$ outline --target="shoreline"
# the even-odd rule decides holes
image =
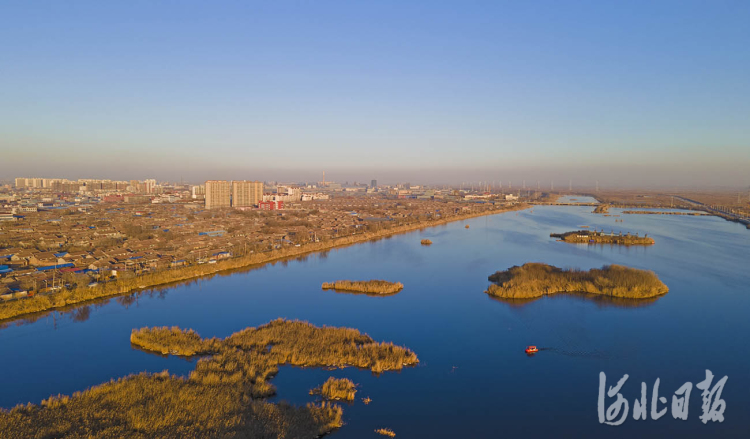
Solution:
[[[259,266],[278,261],[380,239],[395,235],[447,224],[453,222],[491,215],[522,210],[529,208],[529,204],[518,204],[505,209],[490,210],[447,218],[398,226],[381,231],[336,238],[326,242],[309,243],[298,247],[292,247],[228,259],[212,264],[204,264],[151,273],[131,279],[119,279],[94,288],[81,288],[74,290],[66,290],[49,295],[38,295],[28,298],[0,304],[0,323],[6,323],[22,317],[77,305],[81,305],[101,299],[125,295],[136,291],[167,284],[187,281],[217,274],[222,272]]]

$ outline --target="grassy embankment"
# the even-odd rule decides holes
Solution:
[[[505,271],[499,271],[488,277],[494,283],[484,292],[492,296],[510,299],[521,299],[534,298],[562,292],[574,293],[578,292],[619,298],[644,299],[656,297],[668,293],[668,288],[653,272],[616,265],[611,265],[587,271],[564,269],[541,263],[527,263],[522,266],[515,266]]]
[[[194,331],[175,328],[145,328],[131,332],[132,345],[151,351],[187,356],[204,355],[187,378],[171,376],[167,373],[134,375],[109,382],[69,396],[50,397],[40,405],[21,405],[9,411],[0,410],[0,437],[75,438],[116,438],[187,437],[258,438],[262,437],[311,438],[318,437],[342,425],[342,408],[325,403],[296,407],[285,404],[270,404],[261,399],[276,392],[269,380],[278,372],[278,366],[284,364],[317,367],[342,367],[351,366],[370,369],[374,372],[399,369],[419,362],[411,350],[388,343],[378,343],[368,336],[350,328],[316,327],[307,323],[279,319],[256,328],[248,328],[223,339],[201,339]]]
[[[332,282],[324,282],[322,285],[322,289],[332,289],[342,291],[362,293],[366,294],[383,295],[395,294],[403,289],[403,284],[399,282],[396,283],[383,280],[355,281],[342,280]]]
[[[175,268],[158,272],[148,273],[127,279],[122,278],[92,287],[83,287],[71,290],[67,289],[47,295],[36,295],[32,297],[0,304],[0,321],[25,315],[82,303],[100,298],[121,295],[137,290],[214,274],[224,271],[259,265],[274,261],[345,246],[460,220],[526,208],[526,205],[518,205],[507,208],[455,216],[449,218],[417,222],[378,231],[336,238],[329,241],[304,244],[299,247],[288,247],[263,253],[257,253],[218,261],[214,264],[206,264]]]
[[[550,234],[550,237],[558,238],[564,242],[571,243],[591,243],[592,240],[596,244],[631,245],[653,245],[655,242],[653,238],[645,236],[628,235],[610,235],[599,232],[580,230],[582,231],[573,231],[560,234]]]
[[[333,400],[354,401],[356,393],[356,386],[350,379],[344,378],[338,379],[330,376],[320,387],[315,388],[310,391],[310,395],[318,394],[329,400]]]

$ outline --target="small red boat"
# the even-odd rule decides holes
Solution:
[[[528,346],[525,350],[526,353],[529,354],[534,354],[538,352],[539,351],[537,347],[535,346]]]

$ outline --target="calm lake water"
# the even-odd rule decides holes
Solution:
[[[196,365],[192,361],[149,354],[130,347],[129,338],[132,327],[175,325],[192,328],[205,337],[223,337],[248,326],[256,326],[278,317],[307,320],[315,324],[355,327],[379,340],[391,341],[413,349],[421,360],[420,366],[378,376],[351,368],[333,371],[283,367],[274,381],[280,398],[300,405],[315,399],[306,393],[330,376],[348,377],[360,384],[357,403],[345,406],[345,426],[330,437],[340,438],[376,437],[374,428],[391,427],[400,438],[422,437],[439,438],[559,437],[658,437],[747,437],[750,430],[750,358],[746,338],[750,333],[750,230],[719,218],[654,215],[624,215],[620,218],[590,214],[591,206],[549,206],[462,221],[242,272],[231,273],[165,289],[78,308],[69,313],[53,313],[31,322],[9,322],[0,331],[0,407],[31,401],[37,403],[52,394],[66,394],[134,372],[167,370],[185,375]],[[669,294],[648,304],[614,303],[577,295],[554,296],[522,304],[497,301],[484,294],[490,273],[530,261],[587,269],[613,263],[654,270],[670,288]],[[707,368],[718,378],[729,376],[722,395],[727,404],[724,423],[701,423],[701,391],[693,387],[687,421],[673,419],[670,408],[673,393],[686,381],[696,384],[704,379]],[[548,234],[578,229],[581,225],[654,236],[657,244],[649,248],[574,245],[554,241]],[[629,405],[628,419],[618,428],[598,424],[597,405],[600,371],[607,373],[607,385],[613,385],[626,373],[630,377],[621,390]],[[405,288],[398,296],[382,297],[343,294],[319,289],[323,281],[373,278],[404,282]],[[647,382],[650,412],[651,393],[656,378],[661,380],[659,394],[667,398],[667,414],[658,420],[634,421],[633,401],[640,396],[640,382]],[[522,349],[532,343],[545,349],[529,358]],[[432,239],[433,246],[420,246],[422,237]],[[367,396],[373,401],[367,406],[358,399]]]

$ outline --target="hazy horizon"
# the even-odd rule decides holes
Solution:
[[[317,181],[325,170],[327,180],[393,183],[456,184],[481,181],[536,187],[537,179],[547,189],[552,179],[558,188],[600,185],[632,188],[705,187],[750,187],[750,31],[750,4],[743,2],[664,1],[617,4],[594,2],[357,3],[341,2],[232,4],[76,1],[60,3],[5,2],[0,11],[7,19],[0,31],[3,67],[0,71],[0,180],[26,176],[203,181],[207,179],[241,179]]]

